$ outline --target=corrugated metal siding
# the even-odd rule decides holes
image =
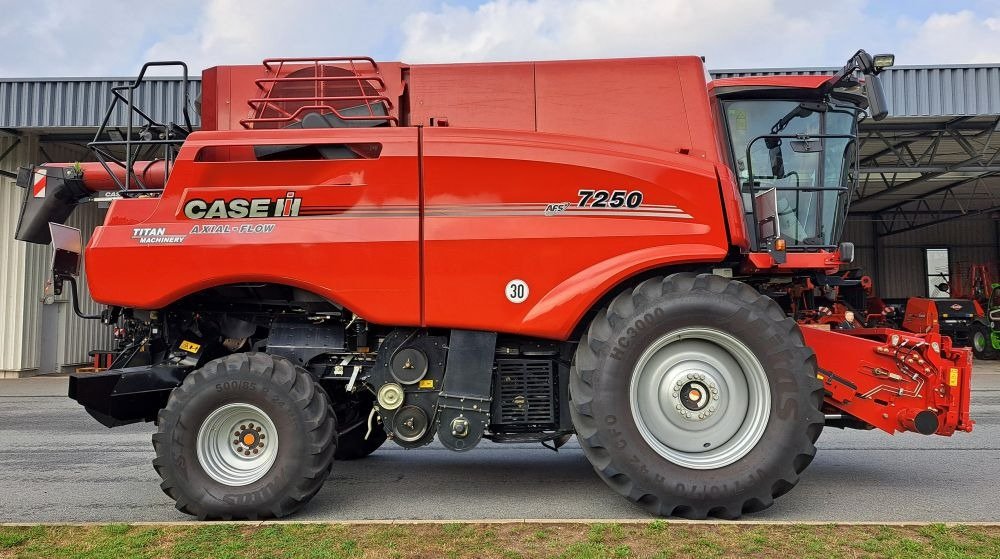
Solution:
[[[111,88],[129,83],[126,79],[105,78],[89,80],[82,79],[66,80],[0,80],[0,127],[8,128],[98,127],[101,123],[112,99]],[[181,79],[153,79],[144,82],[135,92],[134,103],[153,118],[163,122],[182,122],[183,89]],[[114,126],[126,126],[127,111],[120,102],[110,122]],[[189,85],[192,103],[200,94],[201,80],[190,80]],[[199,119],[193,107],[189,107],[193,125],[198,126]]]
[[[966,218],[942,224],[878,239],[878,250],[875,250],[875,239],[870,220],[849,220],[845,231],[844,240],[855,242],[857,249],[854,267],[860,267],[875,279],[879,294],[885,298],[903,298],[911,296],[926,296],[924,248],[950,248],[952,274],[964,275],[972,264],[994,262],[997,258],[996,234],[994,220],[986,219]],[[879,262],[875,262],[876,251]]]
[[[110,330],[96,321],[85,321],[74,316],[65,293],[61,300],[58,324],[43,324],[41,299],[44,282],[48,279],[51,248],[17,241],[13,237],[24,191],[16,186],[11,178],[0,177],[0,264],[0,309],[0,371],[20,371],[38,368],[41,361],[41,334],[43,327],[59,333],[59,353],[54,361],[62,365],[87,362],[87,350],[97,347],[107,347],[110,342]],[[24,135],[18,148],[0,164],[4,170],[15,171],[18,166],[39,162],[43,159],[38,148],[37,139],[30,135]],[[88,233],[103,220],[103,212],[93,204],[87,204],[78,208],[67,223]],[[55,161],[79,161],[80,152],[50,144],[45,148]],[[86,312],[95,313],[99,308],[89,297],[85,278],[82,278],[81,292],[84,296],[81,305]],[[10,137],[1,137],[0,153],[15,140]]]
[[[69,300],[65,298],[66,302],[62,310],[58,327],[60,331],[58,363],[62,365],[78,364],[88,361],[88,351],[92,349],[109,349],[112,337],[110,328],[99,321],[81,319],[72,312]],[[87,203],[78,207],[66,224],[78,228],[84,233],[84,243],[88,242],[93,229],[103,223],[105,210],[98,208],[97,203]],[[98,314],[103,307],[94,302],[90,297],[86,276],[82,275],[79,282],[81,297],[81,310],[86,314]]]
[[[890,116],[901,117],[932,116],[959,116],[1000,114],[1000,65],[961,65],[956,66],[900,67],[884,70],[881,77],[886,96]],[[795,68],[791,69],[727,70],[710,71],[713,78],[771,75],[805,75],[832,74],[836,68]]]
[[[37,368],[39,360],[39,346],[37,342],[40,329],[40,287],[43,280],[38,271],[45,268],[44,263],[48,248],[16,241],[13,237],[24,191],[15,185],[15,180],[0,176],[0,271],[0,371],[15,371]],[[22,139],[18,147],[0,163],[0,168],[12,170],[33,160],[37,151],[37,142],[30,137]],[[15,139],[4,135],[0,140],[0,152],[8,148]]]

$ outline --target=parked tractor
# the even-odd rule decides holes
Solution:
[[[984,314],[973,322],[971,329],[971,345],[976,358],[987,360],[996,359],[1000,348],[1000,283],[992,283],[991,288],[991,294],[984,302]]]
[[[878,75],[893,58],[859,51],[834,75],[745,77],[710,81],[699,57],[434,65],[378,63],[369,58],[268,59],[262,66],[220,66],[203,72],[199,131],[193,127],[185,98],[184,123],[160,123],[135,102],[147,68],[177,63],[148,63],[134,83],[113,89],[114,101],[91,147],[97,162],[36,165],[19,173],[26,195],[16,236],[24,241],[54,246],[53,287],[74,291],[84,254],[90,295],[106,307],[98,319],[136,332],[107,372],[70,375],[69,395],[105,426],[155,421],[153,465],[179,510],[201,518],[246,519],[286,516],[306,504],[337,469],[335,459],[363,459],[388,440],[410,450],[437,441],[447,449],[467,452],[481,443],[539,443],[556,450],[574,435],[599,476],[617,492],[658,515],[734,518],[765,509],[794,487],[814,456],[823,426],[944,435],[973,428],[969,413],[971,355],[945,337],[876,328],[840,328],[811,319],[838,289],[862,281],[837,272],[853,255],[853,245],[840,239],[858,175],[857,122],[887,115]],[[112,199],[103,224],[85,237],[62,224],[78,204],[95,199]],[[128,114],[124,128],[107,125],[118,114]]]

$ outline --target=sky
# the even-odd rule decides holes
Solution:
[[[9,0],[0,0],[0,77],[131,76],[148,60],[184,60],[194,73],[213,65],[259,63],[264,57],[364,55],[413,63],[677,55],[694,54],[704,56],[710,69],[840,66],[860,47],[872,52],[894,52],[897,65],[1000,63],[1000,0],[611,0]]]

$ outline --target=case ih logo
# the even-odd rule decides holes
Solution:
[[[962,306],[959,304],[954,304],[949,307],[953,310],[955,310],[957,311],[962,309]]]
[[[208,201],[200,199],[193,199],[187,202],[184,207],[184,216],[190,219],[223,219],[246,218],[287,217],[298,217],[302,199],[295,196],[295,192],[288,192],[285,197],[276,199],[268,198],[256,198],[250,199],[236,198],[228,200],[222,199],[216,199]]]

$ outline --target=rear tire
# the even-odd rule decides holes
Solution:
[[[581,446],[600,477],[617,492],[657,514],[700,519],[712,516],[731,519],[770,507],[774,499],[792,488],[815,454],[824,419],[820,409],[823,393],[812,350],[806,347],[798,327],[774,301],[745,284],[716,276],[684,274],[652,279],[616,297],[609,307],[599,313],[578,346],[570,376],[571,414]]]
[[[306,371],[285,359],[261,353],[239,353],[212,361],[187,376],[181,386],[173,391],[166,406],[158,415],[158,432],[152,436],[156,456],[152,464],[162,479],[161,487],[175,502],[178,510],[202,519],[255,519],[285,516],[300,508],[317,493],[329,475],[336,446],[336,424],[326,394]]]
[[[986,360],[991,360],[996,359],[997,353],[992,344],[991,332],[988,326],[980,322],[973,322],[971,329],[971,344],[975,359]]]

